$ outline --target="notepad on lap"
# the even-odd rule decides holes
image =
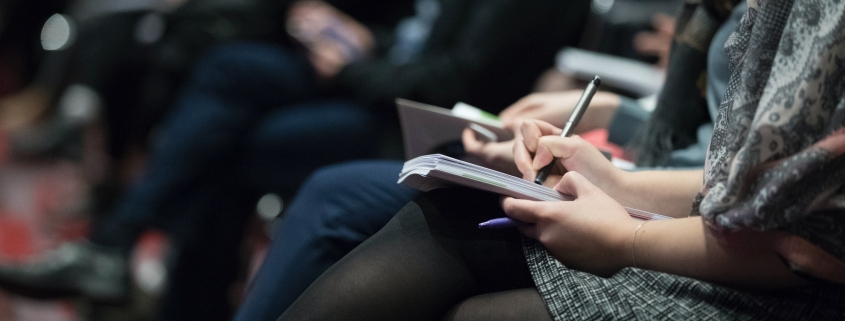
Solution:
[[[520,199],[543,201],[562,201],[573,200],[572,196],[560,193],[550,188],[510,175],[443,155],[437,154],[418,156],[406,162],[399,176],[399,183],[423,191],[428,191],[439,188],[453,186],[463,186],[487,191]],[[669,217],[632,208],[624,207],[632,217],[643,220],[655,220],[672,219]]]

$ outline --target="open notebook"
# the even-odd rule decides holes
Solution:
[[[520,199],[548,201],[560,201],[573,200],[572,196],[563,194],[544,186],[535,184],[526,180],[477,165],[439,154],[432,154],[417,157],[406,162],[400,174],[398,183],[423,191],[427,191],[439,188],[458,185],[487,191]],[[632,208],[624,207],[632,217],[643,220],[653,220],[672,219],[669,217]]]

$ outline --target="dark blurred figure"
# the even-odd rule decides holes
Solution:
[[[333,1],[334,7],[315,1],[301,2],[289,13],[286,0],[263,3],[257,17],[274,14],[276,24],[263,30],[287,30],[297,41],[279,40],[277,44],[247,42],[225,44],[210,50],[199,61],[163,127],[144,175],[93,232],[93,244],[70,244],[53,253],[67,259],[51,265],[37,264],[19,269],[4,269],[0,278],[6,287],[35,297],[79,295],[102,301],[119,300],[125,293],[125,260],[141,230],[157,226],[165,229],[175,239],[174,268],[162,319],[226,319],[231,311],[228,288],[237,271],[239,245],[247,216],[243,212],[254,204],[257,192],[290,191],[313,169],[330,162],[366,155],[376,148],[382,121],[393,119],[395,97],[406,97],[446,106],[463,100],[495,112],[528,92],[537,73],[551,62],[556,49],[576,42],[581,32],[587,1],[514,0],[410,1]],[[309,21],[329,25],[316,28],[320,37],[309,37]],[[297,19],[278,18],[281,12]]]

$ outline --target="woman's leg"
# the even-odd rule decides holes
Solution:
[[[313,281],[350,251],[380,230],[403,206],[418,196],[421,192],[396,184],[397,178],[402,166],[400,161],[360,161],[325,167],[310,176],[283,215],[273,237],[273,241],[259,271],[250,285],[249,290],[234,320],[253,321],[274,320],[292,304]]]
[[[443,189],[428,193],[405,206],[381,231],[358,247],[322,275],[282,316],[279,320],[440,320],[456,305],[462,302],[451,314],[457,318],[473,307],[481,307],[485,297],[463,301],[478,294],[515,290],[534,287],[523,255],[521,237],[515,229],[491,230],[479,230],[477,224],[488,219],[504,215],[499,208],[497,195],[466,189]],[[521,298],[530,290],[501,295],[515,295]],[[494,295],[485,298],[502,298]],[[542,307],[541,302],[532,306]]]
[[[518,320],[551,321],[552,319],[548,312],[542,297],[534,287],[479,295],[469,298],[458,304],[448,313],[444,320],[449,321],[481,321],[504,320]]]

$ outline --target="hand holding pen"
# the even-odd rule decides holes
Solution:
[[[514,157],[517,166],[527,179],[533,179],[536,184],[542,184],[546,180],[558,161],[558,157],[563,155],[561,151],[557,153],[540,142],[544,136],[555,135],[562,137],[570,137],[585,111],[601,82],[600,77],[596,76],[589,84],[576,105],[563,130],[558,129],[547,123],[540,121],[526,121],[521,129],[524,140],[515,142],[514,151]],[[503,228],[523,225],[525,223],[508,218],[499,218],[479,224],[479,228]],[[578,145],[589,144],[579,139],[569,143]],[[593,147],[595,153],[582,153],[582,155],[591,155],[596,154],[602,158],[601,153]],[[558,146],[558,149],[576,150],[581,148],[574,149]],[[543,166],[540,170],[535,172],[535,168]],[[592,167],[588,165],[583,167]]]
[[[595,76],[592,81],[590,81],[567,122],[560,135],[562,137],[570,137],[574,132],[576,126],[577,126],[601,83],[601,80],[599,76]],[[549,164],[539,170],[534,181],[537,184],[542,185],[550,173],[557,159],[553,159]]]

